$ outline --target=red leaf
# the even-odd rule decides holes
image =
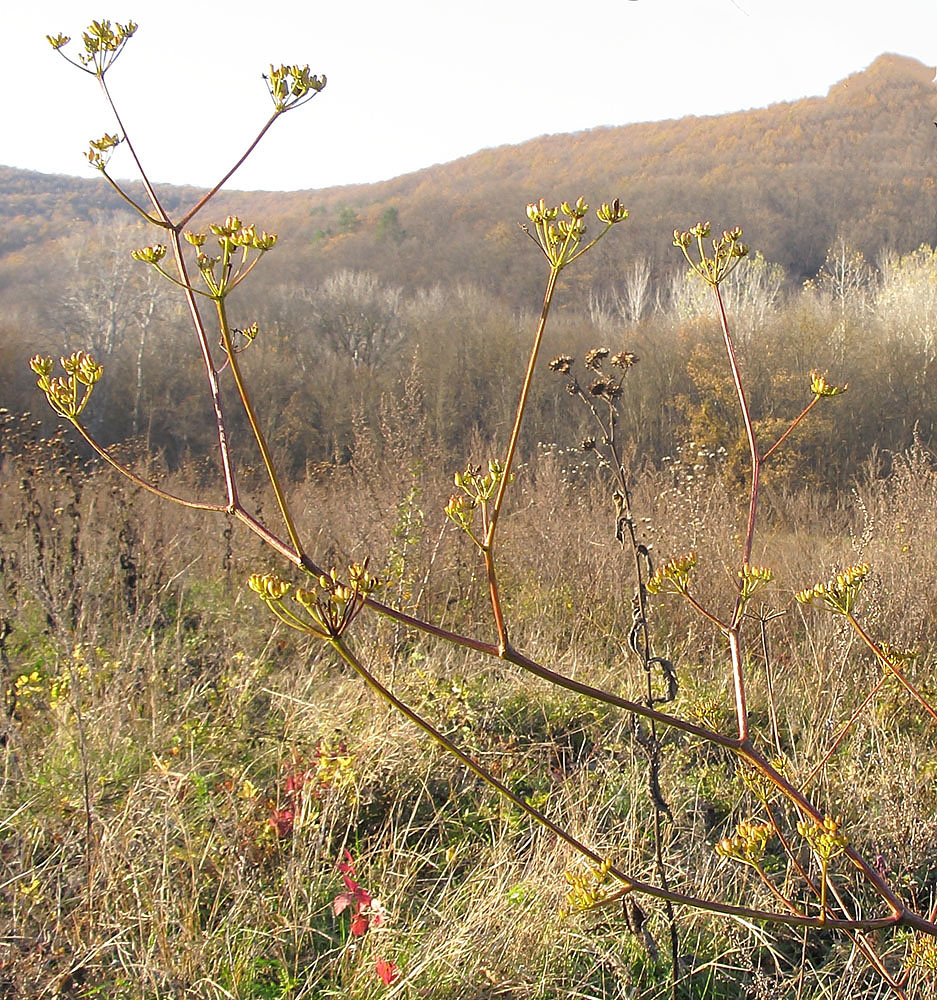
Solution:
[[[369,925],[368,918],[359,911],[354,915],[349,928],[352,935],[356,937],[364,935],[368,929]]]
[[[289,835],[293,832],[295,813],[293,809],[288,808],[282,810],[272,809],[268,822],[279,837],[285,837]]]
[[[356,902],[354,895],[351,893],[340,893],[333,899],[333,912],[335,916],[339,915],[349,906]]]
[[[396,964],[391,961],[378,957],[376,960],[376,971],[378,976],[385,985],[390,985],[400,977],[400,971]]]

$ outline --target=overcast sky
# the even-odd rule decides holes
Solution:
[[[44,35],[62,32],[77,40],[91,19],[136,20],[140,27],[108,78],[128,128],[155,181],[209,186],[235,160],[271,110],[261,74],[271,62],[308,63],[314,72],[328,75],[328,86],[308,107],[283,117],[256,156],[228,184],[235,189],[301,189],[381,180],[490,147],[551,133],[744,109],[826,93],[831,85],[889,51],[937,65],[937,0],[501,0],[302,0],[295,2],[172,0],[150,1],[14,0],[0,14],[3,38],[0,163],[45,172],[93,176],[82,157],[88,141],[116,128],[93,79],[69,67],[50,49]],[[130,165],[120,150],[110,165],[115,176],[131,176]]]

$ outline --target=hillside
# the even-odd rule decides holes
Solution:
[[[839,235],[872,260],[884,247],[904,251],[937,240],[937,95],[933,69],[901,56],[883,55],[867,68],[834,85],[826,96],[721,116],[600,128],[491,149],[378,184],[281,193],[227,193],[213,211],[234,210],[280,232],[291,252],[285,275],[316,279],[340,266],[366,267],[407,286],[470,279],[524,304],[537,292],[537,255],[526,252],[516,228],[526,203],[537,196],[560,199],[584,192],[591,201],[619,196],[632,212],[620,253],[626,259],[644,255],[663,268],[673,264],[669,233],[703,216],[720,225],[741,224],[752,244],[796,279],[815,274],[827,249]],[[0,168],[0,288],[52,237],[124,209],[102,182]],[[195,189],[162,189],[171,206],[191,203]],[[598,283],[608,276],[601,271],[579,276],[583,283]],[[597,266],[617,270],[622,258]]]

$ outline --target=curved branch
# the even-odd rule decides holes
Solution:
[[[164,490],[145,480],[128,468],[115,460],[89,433],[78,420],[74,419],[71,423],[86,442],[105,462],[136,485],[164,500],[189,508],[209,511],[226,512],[226,507],[222,505],[189,500],[178,496]]]

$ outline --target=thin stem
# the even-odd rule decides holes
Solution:
[[[98,77],[102,90],[121,131],[125,143],[132,157],[140,176],[146,192],[151,201],[159,219],[165,226],[171,226],[171,222],[158,197],[143,167],[121,118],[102,73]]]
[[[800,912],[794,903],[782,894],[773,883],[759,864],[753,862],[751,866],[754,868],[760,879],[779,903],[788,909],[794,914],[800,914]]]
[[[282,112],[276,110],[263,127],[244,153],[219,181],[184,215],[178,224],[180,230],[211,200],[251,154],[269,129]]]
[[[247,416],[258,447],[280,511],[285,523],[291,543],[297,554],[302,556],[304,550],[264,436],[258,421],[245,383],[243,379],[232,342],[223,298],[217,298],[215,302],[222,339],[230,367],[242,405]]]
[[[678,591],[684,599],[703,617],[716,627],[720,631],[727,634],[731,631],[731,627],[722,621],[707,609],[694,597],[690,593],[687,589],[682,589]]]
[[[472,649],[488,656],[501,658],[556,686],[638,715],[733,751],[739,750],[739,743],[737,739],[667,714],[585,683],[569,678],[546,667],[527,657],[512,647],[503,652],[494,644],[445,630],[369,597],[364,603],[377,612],[412,628],[462,647]],[[293,552],[287,557],[315,575],[321,575],[322,570],[306,557],[299,561]],[[281,541],[279,551],[289,552]]]
[[[503,464],[503,475],[495,499],[490,518],[485,540],[486,547],[491,547],[509,479],[532,382],[534,371],[560,270],[552,266],[544,295],[541,313],[530,354],[518,404],[511,436]]]
[[[489,590],[489,594],[497,632],[499,652],[502,656],[509,646],[509,641],[502,611],[493,558],[490,547],[482,547]]]
[[[110,177],[106,171],[102,168],[100,172],[116,193],[135,210],[148,222],[156,226],[163,228],[169,228],[169,223],[165,220],[153,217],[133,199]]]
[[[114,469],[138,486],[159,497],[164,500],[175,503],[188,508],[210,511],[225,512],[226,508],[222,505],[189,500],[175,495],[164,490],[145,480],[128,468],[118,462],[95,440],[78,420],[72,420],[73,426],[93,450]]]
[[[746,399],[723,300],[718,285],[712,284],[719,314],[719,318],[733,381],[738,399],[749,448],[752,466],[748,523],[744,538],[742,564],[746,565],[750,563],[758,498],[759,479],[761,463],[749,407]],[[739,600],[734,618],[736,621],[741,612],[741,602]]]
[[[744,667],[742,656],[739,630],[737,626],[727,631],[734,684],[738,735],[740,741],[747,741],[749,732],[749,721],[747,709],[744,676]]]
[[[277,552],[293,564],[317,576],[323,575],[325,571],[303,555],[297,552],[245,510],[238,502],[229,512]]]
[[[191,282],[188,275],[178,227],[174,227],[171,232],[170,240],[183,285],[183,290],[202,355],[215,417],[216,432],[225,481],[228,501],[228,510],[233,513],[239,506],[237,483],[229,448],[226,425],[217,374],[213,360],[205,326],[200,314]]]
[[[516,412],[511,436],[503,464],[502,475],[488,520],[482,550],[484,555],[492,608],[498,634],[499,654],[503,656],[509,648],[508,637],[499,600],[494,559],[494,538],[500,512],[511,473],[514,458],[536,364],[560,268],[553,265],[546,285],[540,318],[531,350]]]
[[[879,661],[902,685],[919,703],[937,723],[937,711],[916,688],[893,664],[878,645],[865,631],[852,615],[847,613],[845,617],[864,643],[873,653]]]
[[[206,331],[198,309],[193,288],[189,279],[179,236],[183,224],[174,225],[162,205],[143,167],[125,127],[102,74],[98,78],[107,101],[121,130],[123,137],[141,177],[143,185],[160,221],[172,232],[170,237],[184,293],[204,361],[215,416],[216,430],[226,486],[228,510],[232,511],[239,505],[235,474],[231,460],[219,387]]]
[[[745,394],[724,304],[718,283],[712,282],[727,355],[749,446],[751,465],[751,478],[748,521],[743,544],[742,566],[750,565],[757,510],[761,464],[750,411]],[[744,602],[740,591],[736,601],[730,628],[727,633],[729,639],[739,740],[747,741],[749,725],[746,702],[744,671],[740,645],[740,623],[744,608]]]
[[[646,594],[629,490],[623,464],[618,452],[615,434],[616,424],[616,412],[613,402],[609,402],[609,419],[606,427],[592,404],[580,390],[579,394],[586,402],[603,431],[614,464],[612,468],[620,494],[619,524],[616,524],[616,534],[623,548],[625,544],[625,537],[620,522],[622,513],[628,534],[633,565],[640,645],[637,636],[632,646],[641,659],[646,681],[646,706],[652,709],[654,702],[651,669],[651,644],[648,627]],[[659,789],[660,747],[656,720],[650,719],[649,723],[650,735],[648,783],[651,801],[654,811],[654,843],[655,865],[659,882],[665,891],[670,888],[664,863],[662,817],[665,803]],[[665,905],[671,948],[671,998],[676,1000],[679,963],[679,937],[672,901],[666,900]]]
[[[784,432],[766,452],[759,458],[762,465],[766,462],[773,453],[788,437],[813,408],[817,403],[821,397],[816,394],[813,399],[804,409],[792,422]]]

